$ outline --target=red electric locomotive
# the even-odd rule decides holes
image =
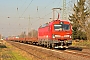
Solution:
[[[66,48],[70,45],[72,44],[72,36],[71,38],[72,32],[72,27],[69,21],[68,21],[54,20],[54,21],[47,23],[39,27],[38,32],[38,44],[46,46],[52,48]]]

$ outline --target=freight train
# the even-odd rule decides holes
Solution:
[[[36,38],[27,38],[23,37],[25,38],[13,37],[6,39],[9,40],[16,41],[29,43],[32,44],[40,45],[45,46],[51,48],[68,48],[68,45],[69,47],[72,43],[72,35],[71,37],[72,33],[72,26],[69,21],[62,20],[56,19],[58,20],[54,20],[39,27],[38,30],[38,37]]]

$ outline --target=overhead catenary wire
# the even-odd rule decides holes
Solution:
[[[46,14],[42,17],[43,19],[51,13],[52,13],[51,11],[50,13]],[[60,12],[55,11],[58,13]],[[40,17],[39,19],[41,19]],[[60,3],[60,2],[59,1],[59,3]],[[48,7],[48,6],[47,5],[47,7]],[[46,8],[45,7],[45,9],[46,9]]]
[[[31,0],[31,1],[24,11],[21,16],[21,18],[26,11],[33,1],[34,0]]]
[[[42,11],[43,11],[48,7],[53,4],[50,4],[51,2],[46,6],[44,7]],[[51,3],[55,3],[57,1],[55,0]]]
[[[23,5],[19,8],[21,8],[26,4],[27,0],[22,4]]]
[[[33,0],[30,1],[30,2],[20,17],[19,10],[19,9],[23,8],[22,7],[22,6],[24,6],[27,1],[27,0],[23,3],[23,5],[21,6],[21,8],[18,7],[18,2],[17,4],[17,8],[16,9],[17,13],[17,17],[14,17],[18,19],[19,22],[20,18],[25,18],[27,17],[22,17],[23,15],[26,11],[33,1]],[[10,18],[11,18],[11,17],[10,16]],[[16,22],[17,22],[17,21],[16,20]]]
[[[52,0],[51,2],[48,2],[49,4],[46,5],[45,7],[43,7],[43,9],[40,10],[38,5],[37,11],[36,12],[38,12],[37,14],[38,14],[37,16],[38,16],[39,18],[36,17],[34,16],[34,17],[30,17],[31,20],[33,18],[35,22],[37,20],[38,21],[39,19],[46,19],[46,18],[49,19],[47,16],[49,16],[52,12],[50,12],[43,14],[42,16],[39,15],[41,11],[41,13],[44,13],[46,9],[48,9],[53,4],[54,5],[55,2],[56,2],[56,0]],[[23,16],[29,7],[32,4],[33,0],[30,0],[29,4],[27,6],[26,8],[24,8],[24,11],[22,12],[22,14],[20,14],[20,10],[19,9],[22,8],[23,6],[26,5],[27,0],[23,3],[21,7],[17,6],[16,9],[18,15],[14,17],[10,16],[10,18],[8,19],[17,18],[16,20],[17,20],[17,21],[14,22],[16,24],[17,22],[20,22],[21,25],[21,22],[20,21],[22,20],[20,20],[18,21],[18,17],[20,19],[20,16]],[[59,6],[60,5],[60,2],[57,2],[56,7],[58,3],[58,7],[61,7]],[[68,3],[65,4],[70,4],[71,3],[72,4],[72,2],[69,1]],[[26,19],[28,19],[28,17],[22,17]],[[3,18],[8,18],[4,16]],[[71,8],[70,6],[66,6],[68,7]],[[35,13],[34,15],[36,15]],[[58,1],[61,1],[61,0]],[[73,1],[73,0],[70,0]],[[19,16],[19,15],[21,15]],[[69,13],[70,14],[70,13]],[[1,18],[2,18],[2,17]],[[14,25],[14,24],[13,25]]]
[[[47,5],[40,10],[38,5],[38,12],[37,10],[35,14],[34,15],[34,16],[38,14],[39,15],[40,13],[41,11],[43,15],[43,12],[45,12],[45,9],[51,5],[53,5],[51,4],[56,2],[56,0],[55,0],[52,2],[50,1]],[[40,17],[38,15],[39,19]]]
[[[68,2],[65,4],[70,4],[71,1],[72,3],[72,0]],[[43,18],[49,14],[48,12],[47,14],[42,17]],[[47,9],[46,8],[42,10],[45,14],[45,10],[44,12],[43,10]],[[58,3],[58,8],[59,6],[59,5],[61,1]],[[53,3],[55,3],[54,0]],[[60,6],[63,7],[63,6],[64,5]],[[55,0],[55,1],[56,1],[57,0]],[[48,5],[47,6],[48,8]],[[67,9],[67,6],[66,7]],[[41,11],[40,10],[40,12],[41,12]]]
[[[38,21],[39,19],[45,19],[45,18],[41,18],[39,15],[40,14],[39,11],[41,12],[41,11],[44,11],[47,7],[49,7],[49,5],[52,5],[50,4],[51,2],[49,2],[49,4],[43,8],[43,10],[39,10],[39,7],[37,6],[37,9],[36,9],[37,10],[36,13],[34,15],[37,15],[37,17],[36,17],[37,19],[36,19]],[[51,12],[43,16],[43,17],[48,16]],[[52,3],[54,3],[56,0],[53,1]],[[38,19],[38,20],[37,19]]]
[[[34,0],[31,0],[31,1],[27,7],[24,11],[22,15],[21,16],[24,14],[32,2]],[[44,18],[50,14],[52,12],[48,13],[42,17],[39,17],[39,19]],[[44,10],[52,4],[47,4],[49,5],[45,6],[43,10],[41,11],[45,12],[46,11],[42,11]],[[37,8],[37,11],[39,15],[40,10],[39,12],[39,8]],[[56,0],[55,0],[51,3],[55,3]],[[59,1],[59,3],[60,3],[60,2]],[[17,8],[17,10],[18,10],[18,9]]]
[[[70,8],[74,8],[70,6],[67,6],[72,3],[76,3],[75,0],[71,0],[68,2],[66,2],[66,7],[66,14],[71,11],[71,10],[70,9]],[[60,1],[58,5],[58,7],[63,8],[63,4],[61,7],[59,6],[61,1]],[[63,14],[63,9],[62,9],[60,14],[64,15]],[[63,2],[64,3],[65,5],[65,2]],[[70,10],[70,11],[67,11],[68,10]],[[63,1],[64,1],[65,0],[63,0]],[[73,5],[72,4],[72,6],[73,6]]]

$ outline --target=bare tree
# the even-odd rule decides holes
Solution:
[[[23,32],[18,36],[22,38],[26,37],[26,32]]]
[[[37,30],[33,30],[29,32],[28,35],[30,37],[37,37],[38,33],[38,31]]]

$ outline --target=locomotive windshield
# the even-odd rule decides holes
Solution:
[[[60,24],[55,24],[54,27],[55,30],[62,30],[62,25]]]
[[[70,25],[68,24],[63,24],[63,30],[69,30],[70,29]]]
[[[54,27],[55,30],[61,30],[59,31],[65,30],[69,30],[70,29],[70,25],[68,24],[55,24]]]

